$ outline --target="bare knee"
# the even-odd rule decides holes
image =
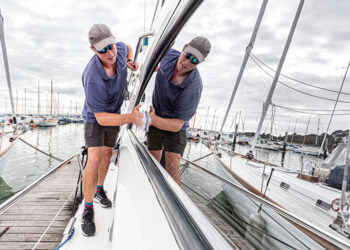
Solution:
[[[149,150],[149,152],[153,155],[155,159],[159,162],[161,161],[162,154],[162,150]]]
[[[101,157],[95,156],[89,156],[88,158],[88,162],[86,168],[87,169],[89,169],[89,171],[97,172],[99,166],[101,162]]]
[[[112,155],[112,151],[107,151],[103,153],[103,159],[110,159]]]

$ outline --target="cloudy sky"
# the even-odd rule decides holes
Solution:
[[[126,1],[96,0],[77,1],[67,0],[54,1],[24,0],[9,1],[1,0],[0,5],[3,18],[6,42],[14,93],[18,92],[19,101],[18,108],[21,113],[25,87],[27,91],[27,108],[36,112],[38,80],[40,83],[41,103],[46,106],[52,78],[55,91],[60,93],[60,106],[67,110],[71,107],[75,111],[76,104],[82,105],[84,96],[81,83],[81,75],[83,70],[93,53],[89,48],[87,33],[93,23],[106,23],[118,39],[125,42],[135,48],[138,36],[144,31],[144,26],[148,30],[155,6],[155,0]],[[211,129],[214,112],[220,126],[248,43],[262,2],[256,0],[234,1],[230,0],[222,1],[206,0],[191,18],[177,39],[174,47],[179,49],[194,36],[201,35],[208,37],[212,44],[212,50],[205,63],[199,66],[204,86],[197,118],[198,125],[204,124],[207,111],[209,105],[209,121],[207,125]],[[308,84],[336,91],[340,88],[350,57],[350,33],[348,28],[350,24],[350,0],[310,0],[305,2],[283,69],[282,74]],[[298,1],[282,0],[270,0],[268,4],[252,53],[260,60],[272,69],[276,69],[292,22],[298,5]],[[262,104],[265,100],[273,79],[263,71],[250,59],[248,63],[230,113],[226,128],[230,126],[235,113],[241,111],[242,117],[246,116],[245,131],[255,131],[261,114]],[[317,89],[281,76],[280,80],[286,85],[278,84],[273,99],[274,104],[295,109],[310,109],[325,110],[317,113],[331,113],[335,102],[301,94],[300,91],[330,99],[336,99],[338,93]],[[275,118],[276,134],[282,134],[288,130],[292,132],[297,118],[297,133],[304,133],[309,115],[277,108]],[[350,114],[350,76],[347,76],[337,110],[339,114]],[[2,59],[0,65],[0,113],[5,111],[5,97],[9,96]],[[312,115],[308,133],[316,133],[318,118],[321,122],[321,132],[325,131],[330,116],[322,115]],[[334,116],[330,130],[350,128],[350,116]],[[274,76],[274,71],[262,66],[267,73]],[[263,132],[271,116],[269,111],[263,130]],[[7,97],[7,110],[9,111],[9,100]]]

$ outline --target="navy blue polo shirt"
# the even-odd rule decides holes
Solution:
[[[97,123],[94,113],[99,113],[103,112],[120,114],[121,108],[123,102],[127,76],[127,56],[129,52],[128,46],[125,43],[119,42],[116,45],[117,50],[116,67],[116,74],[112,77],[108,77],[101,62],[96,54],[91,58],[83,73],[82,79],[85,95],[85,101],[82,115],[85,122],[92,122]]]
[[[176,84],[171,81],[171,78],[175,67],[181,53],[175,49],[170,49],[160,62],[159,70],[156,76],[155,86],[152,98],[153,107],[155,108],[156,115],[165,118],[179,119],[185,121],[185,122],[181,130],[185,130],[189,125],[189,121],[194,115],[200,100],[202,89],[202,81],[198,69],[196,68],[189,73],[189,74],[181,84]]]

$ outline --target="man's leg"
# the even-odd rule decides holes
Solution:
[[[149,151],[155,158],[158,162],[160,162],[162,157],[162,149],[163,133],[162,131],[152,126],[149,129],[149,131],[147,137],[147,146]]]
[[[90,203],[94,200],[93,199],[96,189],[96,186],[98,178],[98,172],[99,166],[101,163],[102,151],[102,147],[89,147],[88,150],[88,161],[83,173],[83,189],[85,202]]]
[[[100,206],[105,208],[113,206],[112,205],[112,203],[110,199],[108,199],[103,187],[105,179],[109,169],[110,161],[112,154],[112,150],[115,145],[119,131],[119,127],[113,126],[111,127],[103,127],[104,131],[104,140],[102,149],[101,162],[98,169],[98,179],[96,188],[96,192],[94,197],[94,201],[100,204]]]
[[[171,175],[176,182],[181,186],[180,165],[180,161],[181,157],[183,154],[186,144],[186,131],[180,131],[176,132],[167,132],[167,133],[164,140],[165,160],[165,164],[167,172]]]
[[[110,159],[112,155],[112,147],[103,146],[102,149],[102,154],[100,166],[98,168],[98,178],[97,185],[102,186],[103,186],[105,178],[107,174],[109,167]]]
[[[84,211],[82,217],[82,233],[86,236],[91,236],[95,234],[96,230],[94,219],[93,198],[95,193],[98,176],[98,168],[101,161],[102,147],[88,147],[88,161],[83,173],[83,189],[85,202],[85,206]]]
[[[166,166],[166,170],[172,177],[177,183],[177,184],[181,186],[180,166],[180,162],[181,154],[179,154],[171,152],[165,152]]]

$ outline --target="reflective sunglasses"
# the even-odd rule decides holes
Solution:
[[[192,55],[192,54],[188,52],[184,52],[184,57],[185,55],[186,59],[190,59],[192,64],[196,65],[197,64],[199,63],[198,59]]]
[[[106,50],[112,50],[115,46],[115,44],[111,44],[107,46],[106,47],[99,51],[98,51],[95,49],[99,54],[104,54],[108,51]]]

